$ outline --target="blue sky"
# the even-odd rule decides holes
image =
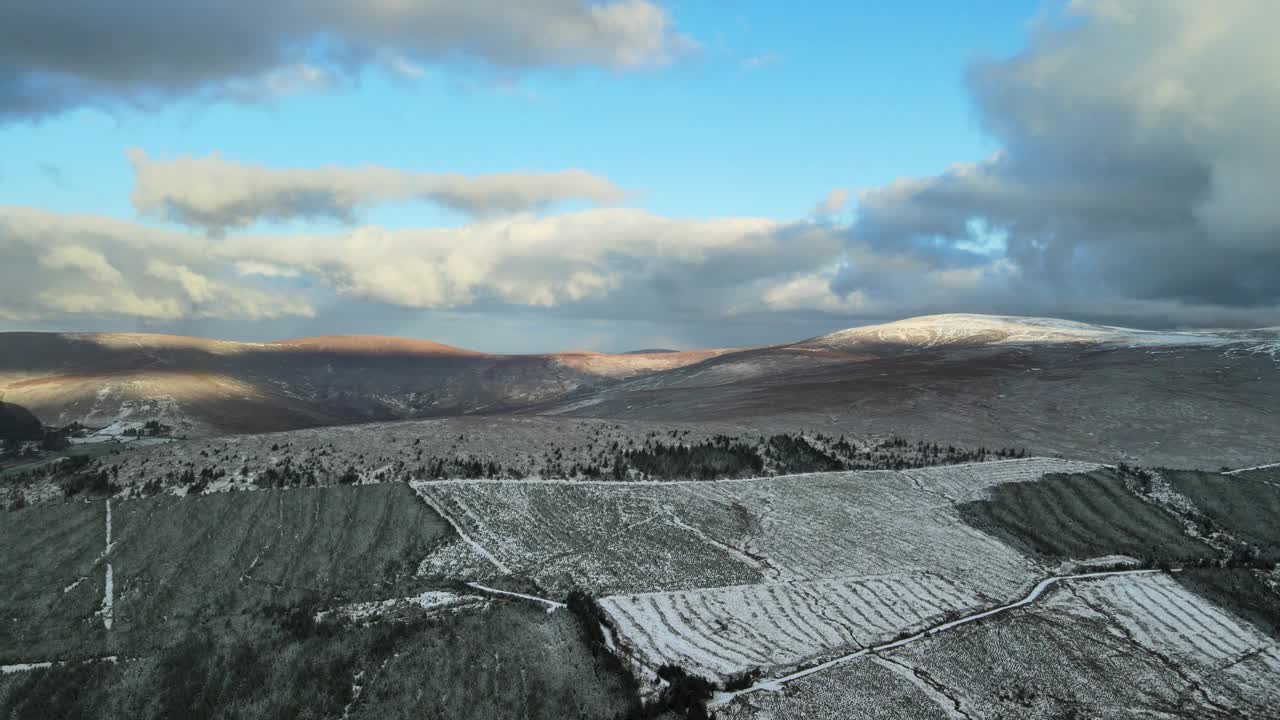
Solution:
[[[944,311],[1039,315],[1149,327],[1280,325],[1280,217],[1263,190],[1276,184],[1280,57],[1262,29],[1280,23],[1280,5],[1263,0],[1211,5],[1189,0],[1082,0],[789,4],[642,0],[475,0],[464,5],[316,0],[310,3],[190,5],[106,0],[81,5],[29,4],[0,11],[0,329],[162,331],[250,339],[356,332],[407,335],[495,351],[744,345],[793,340],[854,325]]]
[[[964,69],[975,56],[1012,54],[1022,43],[1024,26],[1037,10],[1034,2],[939,3],[918,1],[899,3],[832,3],[801,15],[778,3],[687,2],[670,7],[676,25],[704,45],[696,56],[675,65],[629,73],[591,68],[500,72],[476,67],[430,67],[425,78],[412,82],[378,70],[364,71],[355,86],[252,104],[187,101],[156,111],[80,109],[52,119],[0,127],[4,200],[62,211],[133,216],[127,197],[133,180],[123,149],[138,146],[153,155],[203,155],[216,151],[231,159],[274,166],[355,165],[371,163],[415,170],[476,174],[521,169],[581,168],[605,175],[638,194],[632,203],[660,214],[692,217],[761,216],[780,220],[802,216],[833,187],[876,186],[899,176],[926,175],[954,161],[979,159],[994,148],[981,132],[964,88]],[[396,225],[460,221],[427,207],[379,208],[367,221]]]

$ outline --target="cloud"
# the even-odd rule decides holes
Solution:
[[[0,208],[0,316],[14,320],[61,319],[73,324],[78,316],[123,316],[158,321],[213,317],[254,320],[315,314],[308,300],[238,282],[229,276],[205,239],[97,216],[66,215],[25,208]]]
[[[457,228],[395,230],[366,225],[343,232],[312,235],[236,235],[214,238],[95,216],[66,215],[25,208],[0,208],[0,310],[5,316],[76,322],[76,316],[127,316],[150,320],[205,318],[255,320],[315,314],[312,299],[284,288],[310,287],[341,301],[403,308],[501,313],[504,308],[537,308],[568,315],[693,322],[767,308],[759,293],[771,284],[827,266],[842,254],[842,239],[832,227],[749,218],[688,220],[623,209],[588,210],[547,217],[524,214],[480,221]]]
[[[748,218],[689,220],[662,217],[636,210],[602,209],[539,218],[528,214],[479,222],[459,228],[394,230],[364,226],[341,234],[280,236],[232,236],[218,243],[218,252],[242,263],[260,263],[320,278],[346,296],[406,307],[439,309],[502,305],[538,307],[593,306],[598,313],[631,312],[641,308],[654,313],[692,311],[712,315],[734,303],[734,296],[764,278],[775,278],[828,263],[841,252],[841,238],[828,228]]]
[[[569,200],[608,204],[624,199],[623,191],[607,179],[578,169],[543,173],[503,173],[470,177],[457,174],[416,173],[378,166],[350,168],[281,169],[231,162],[216,154],[203,157],[181,157],[170,160],[152,160],[144,151],[133,149],[126,152],[135,174],[135,186],[130,197],[134,207],[141,213],[216,232],[249,225],[258,220],[282,220],[300,218],[333,218],[353,223],[355,211],[377,204],[408,200],[430,201],[477,217],[530,210]]]
[[[849,245],[851,254],[910,259],[910,272],[855,258],[833,281],[838,292],[857,291],[884,302],[911,297],[936,282],[907,282],[956,271],[945,307],[955,309],[1013,308],[1050,314],[1096,315],[1110,313],[1181,322],[1269,320],[1274,325],[1280,288],[1280,205],[1272,199],[1280,174],[1280,49],[1267,30],[1280,24],[1280,5],[1268,1],[1204,3],[1188,0],[1074,0],[1063,18],[1035,28],[1025,51],[1010,59],[977,64],[968,79],[984,126],[1002,148],[983,162],[956,165],[935,177],[907,179],[860,193]]]
[[[152,105],[180,96],[249,97],[295,91],[353,77],[364,67],[377,64],[399,74],[425,63],[473,61],[509,69],[586,65],[625,69],[664,64],[696,47],[696,42],[674,30],[666,10],[648,0],[529,0],[525,2],[424,0],[278,0],[271,2],[166,3],[131,0],[109,3],[52,0],[32,3],[6,3],[0,11],[0,117],[40,117],[81,105],[126,103]]]
[[[850,195],[849,190],[842,188],[835,188],[826,197],[815,206],[811,212],[811,216],[818,218],[826,218],[841,212],[847,207]]]

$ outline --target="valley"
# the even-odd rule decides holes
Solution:
[[[1280,537],[1272,520],[1280,502],[1269,400],[1278,367],[1259,339],[1209,334],[1133,336],[1111,329],[999,318],[947,330],[936,319],[829,336],[789,346],[681,357],[577,356],[574,382],[527,395],[469,379],[501,377],[517,363],[438,346],[363,338],[314,340],[269,350],[167,339],[165,352],[196,352],[193,366],[224,355],[262,372],[264,357],[289,358],[303,378],[334,362],[326,396],[287,392],[220,398],[223,419],[269,404],[285,426],[220,426],[200,402],[150,397],[156,369],[82,372],[105,357],[132,364],[137,355],[86,355],[73,376],[51,373],[44,385],[83,388],[91,405],[34,403],[40,422],[84,424],[67,449],[46,450],[29,438],[0,482],[0,715],[24,717],[50,707],[66,716],[231,717],[295,714],[316,717],[862,718],[1267,717],[1280,675]],[[401,388],[467,388],[475,408],[357,423],[349,410],[369,389],[334,390],[391,366],[401,364]],[[27,380],[7,380],[5,403],[38,397],[28,359]],[[1226,439],[1220,423],[1202,424],[1227,408],[1246,431]],[[288,407],[316,413],[296,428]],[[39,435],[15,410],[24,438]],[[118,397],[116,382],[143,383]],[[1125,387],[1125,403],[1100,400]]]

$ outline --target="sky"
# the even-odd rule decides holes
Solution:
[[[53,0],[0,7],[0,330],[167,332],[252,340],[346,333],[408,335],[491,352],[742,346],[796,340],[845,327],[931,313],[970,312],[1047,316],[1143,327],[1280,326],[1280,206],[1270,199],[1280,171],[1280,51],[1265,30],[1280,25],[1280,4],[1268,1],[1114,0],[782,4],[761,2],[576,1],[281,0],[267,7],[241,0],[202,6],[134,0]]]

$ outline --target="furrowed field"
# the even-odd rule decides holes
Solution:
[[[3,513],[0,600],[0,716],[33,717],[49,708],[69,718],[99,707],[128,717],[614,717],[681,716],[718,687],[711,706],[720,718],[1015,718],[1234,717],[1223,708],[1260,713],[1279,700],[1280,652],[1266,607],[1274,607],[1274,574],[1265,563],[1275,544],[1268,484],[1226,475],[1139,470],[1043,457],[935,467],[687,481],[488,478],[349,484],[45,504]],[[1187,563],[1173,575],[1152,566]]]
[[[1275,643],[1159,574],[1080,581],[1064,586],[1038,604],[993,619],[969,624],[894,650],[863,657],[789,684],[785,693],[762,692],[744,695],[718,711],[721,718],[809,718],[823,720],[854,717],[893,720],[915,718],[1101,718],[1117,720],[1136,717],[1268,717],[1278,699],[1275,680],[1279,671]],[[1201,654],[1195,650],[1222,636],[1228,647]]]

